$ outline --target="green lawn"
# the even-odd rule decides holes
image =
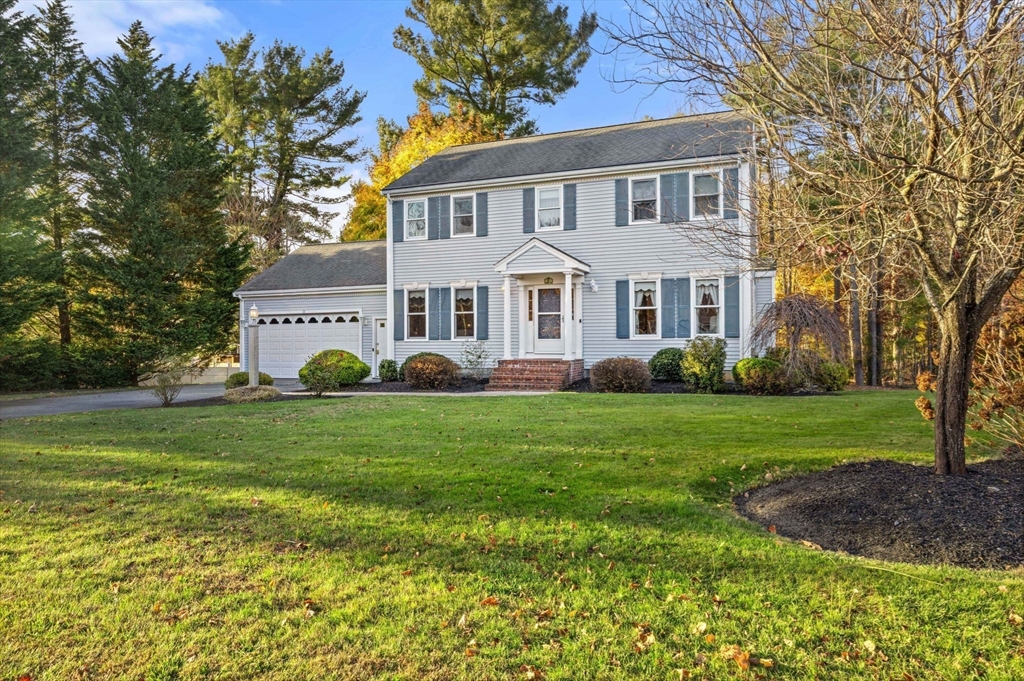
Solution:
[[[731,510],[729,494],[762,479],[872,456],[927,463],[931,431],[916,413],[911,392],[854,392],[819,398],[752,398],[737,396],[561,394],[518,398],[359,398],[223,407],[109,412],[4,422],[0,443],[0,681],[31,675],[32,679],[527,679],[607,679],[681,679],[681,668],[697,679],[1024,679],[1024,631],[1010,615],[1024,614],[1024,575],[880,563],[809,550],[740,519]],[[730,646],[774,664],[745,670],[722,652]]]

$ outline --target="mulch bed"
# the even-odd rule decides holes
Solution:
[[[977,568],[1024,567],[1024,456],[1017,455],[970,465],[968,476],[935,476],[931,468],[882,460],[848,464],[752,489],[734,499],[740,514],[786,537],[812,543],[823,548],[888,561],[925,564],[946,564]]]
[[[464,378],[459,385],[441,391],[418,389],[405,382],[385,382],[361,383],[343,388],[340,392],[423,392],[427,393],[432,392],[463,393],[483,392],[487,382],[474,379]]]

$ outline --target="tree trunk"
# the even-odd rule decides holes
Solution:
[[[855,372],[855,382],[857,386],[864,386],[864,374],[862,340],[862,335],[860,317],[860,307],[857,265],[851,262],[850,269],[850,317],[851,343]]]
[[[869,280],[870,280],[869,297],[867,320],[870,352],[868,372],[869,384],[873,386],[881,386],[881,346],[879,313],[880,309],[880,269],[877,264],[872,263]]]
[[[939,321],[941,335],[937,370],[935,404],[935,473],[961,475],[966,474],[965,436],[968,406],[967,402],[974,351],[977,339],[972,332],[965,305],[957,299],[949,304]]]

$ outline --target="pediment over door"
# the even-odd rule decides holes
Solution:
[[[495,271],[502,274],[513,275],[538,274],[546,273],[572,271],[579,274],[590,273],[590,266],[586,263],[563,251],[537,238],[532,238],[497,262],[495,266]]]

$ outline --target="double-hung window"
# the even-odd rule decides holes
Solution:
[[[459,288],[454,290],[455,338],[460,339],[471,339],[475,337],[475,307],[474,303],[475,289],[471,288]]]
[[[412,339],[427,339],[427,290],[409,290],[407,293],[407,338]]]
[[[474,197],[470,195],[468,196],[456,196],[452,198],[453,234],[455,236],[474,235]]]
[[[537,193],[537,218],[538,229],[544,230],[549,229],[561,229],[561,220],[562,216],[561,203],[561,195],[562,191],[561,187],[539,189]]]
[[[695,175],[693,180],[694,212],[695,217],[716,218],[720,217],[721,198],[720,193],[720,183],[719,172],[700,174]]]
[[[406,203],[406,216],[405,229],[406,238],[411,240],[414,239],[426,238],[427,234],[426,227],[426,202],[422,200],[410,201]]]
[[[633,222],[653,221],[657,219],[657,187],[655,178],[639,179],[631,181],[631,213]]]
[[[698,279],[695,283],[695,309],[697,322],[696,329],[696,335],[719,335],[720,330],[721,305],[720,300],[720,279]]]
[[[658,283],[654,280],[644,282],[633,282],[632,286],[633,300],[633,336],[656,336],[658,332],[657,310],[658,290]]]

